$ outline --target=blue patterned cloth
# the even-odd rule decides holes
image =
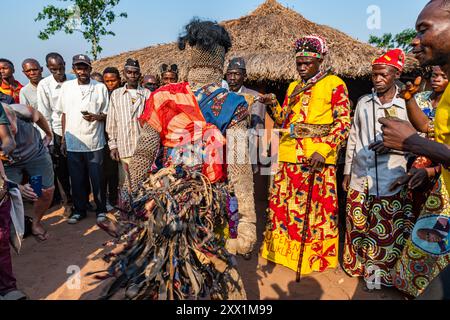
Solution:
[[[432,91],[427,91],[419,93],[415,96],[415,98],[417,103],[420,108],[431,121],[435,121],[434,120],[436,113],[436,108],[433,107],[431,97],[433,93]]]

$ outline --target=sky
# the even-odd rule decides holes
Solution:
[[[111,56],[122,52],[144,48],[151,45],[172,42],[176,40],[183,27],[194,16],[220,21],[238,18],[247,14],[256,9],[265,0],[121,0],[116,12],[127,12],[128,19],[118,18],[110,28],[117,36],[104,38],[101,44],[104,49],[100,57]],[[328,25],[366,43],[371,35],[380,35],[390,32],[395,34],[407,28],[413,28],[418,15],[428,0],[313,0],[278,0],[281,4],[301,13],[304,17],[316,23]],[[0,6],[3,10],[2,19],[3,30],[0,57],[11,59],[16,66],[16,79],[23,83],[28,82],[22,72],[21,63],[25,58],[35,58],[43,64],[47,53],[55,51],[61,53],[70,63],[72,55],[89,52],[89,45],[79,34],[67,35],[62,32],[45,41],[38,39],[39,31],[45,27],[45,22],[33,21],[44,6],[51,4],[61,7],[68,7],[71,1],[47,0],[0,0]],[[379,13],[380,21],[371,19]],[[45,67],[44,75],[49,75]],[[371,28],[368,27],[368,20],[371,24]]]

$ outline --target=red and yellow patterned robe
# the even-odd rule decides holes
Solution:
[[[273,262],[283,265],[295,271],[298,269],[303,227],[306,216],[306,210],[312,172],[309,166],[309,160],[314,153],[318,153],[326,159],[326,165],[321,171],[316,173],[313,190],[311,197],[311,209],[308,216],[309,220],[301,273],[305,274],[337,267],[338,261],[339,236],[338,231],[338,207],[336,181],[336,166],[338,150],[343,141],[347,138],[351,127],[350,110],[350,103],[346,85],[340,78],[330,75],[317,83],[311,88],[294,98],[292,111],[287,120],[285,121],[288,107],[291,102],[289,98],[297,86],[302,85],[299,81],[292,83],[289,88],[283,106],[277,106],[274,111],[275,120],[280,125],[285,122],[285,128],[289,128],[291,124],[300,123],[319,125],[331,125],[330,135],[320,138],[310,138],[298,139],[294,138],[288,133],[282,133],[279,149],[279,167],[271,190],[268,222],[262,252],[262,257]]]

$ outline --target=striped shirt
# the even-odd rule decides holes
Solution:
[[[109,146],[111,150],[118,149],[120,158],[128,158],[133,156],[140,136],[141,128],[138,122],[138,118],[142,115],[145,107],[146,100],[150,97],[151,93],[149,90],[138,86],[136,99],[133,104],[133,97],[126,86],[118,89],[116,89],[111,95],[109,109],[106,126],[106,130],[109,137]]]

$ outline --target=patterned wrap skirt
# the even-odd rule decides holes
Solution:
[[[368,187],[364,193],[349,189],[347,204],[346,235],[343,260],[343,269],[352,277],[363,277],[369,285],[393,287],[393,278],[392,273],[412,230],[414,219],[412,211],[412,204],[406,189],[393,196],[379,198],[368,195]]]
[[[315,272],[322,272],[330,268],[336,268],[338,264],[339,236],[338,225],[338,204],[336,188],[336,170],[335,166],[328,165],[315,175],[311,198],[310,211],[307,217],[306,212],[312,174],[311,170],[307,164],[299,164],[281,163],[278,172],[275,176],[270,199],[268,220],[261,254],[263,258],[297,271],[299,263],[305,219],[308,219],[301,273],[305,275]]]
[[[395,268],[394,281],[395,286],[401,291],[414,297],[417,297],[423,293],[431,282],[449,265],[450,259],[450,198],[444,183],[444,179],[441,178],[434,188],[427,200],[423,209],[416,223],[412,233]]]

